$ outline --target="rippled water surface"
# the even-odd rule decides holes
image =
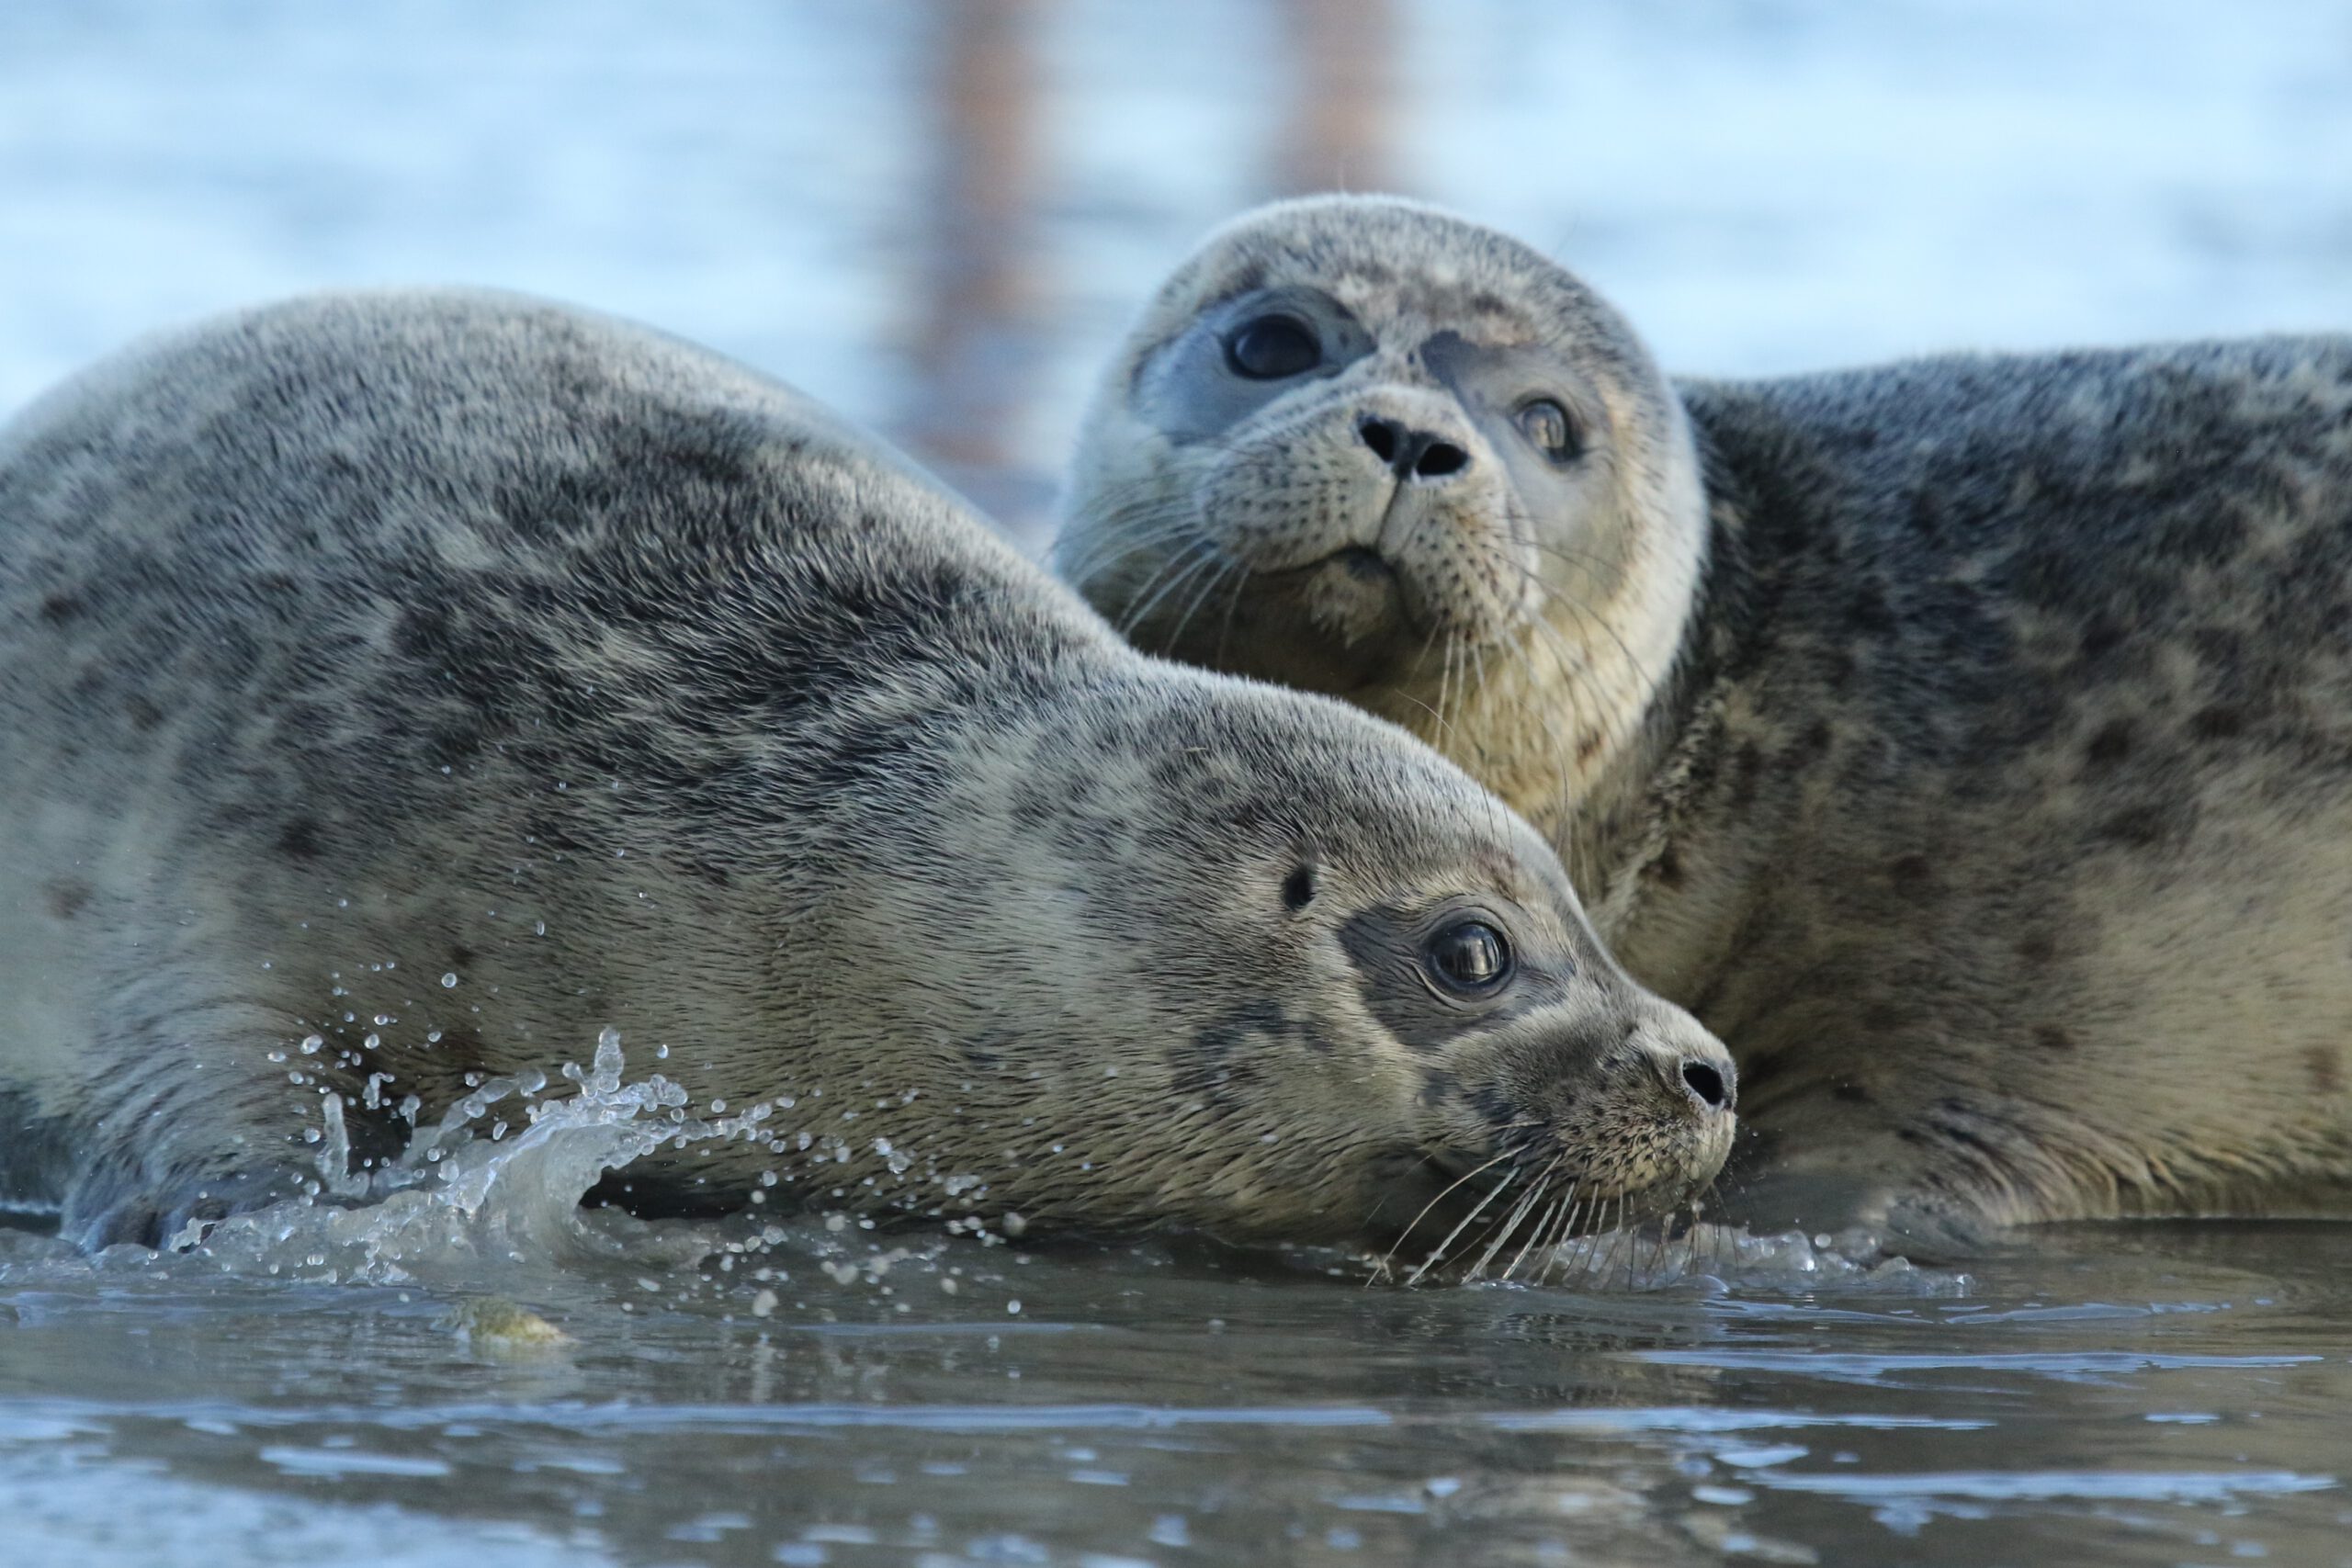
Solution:
[[[2352,1402],[2352,1226],[2145,1226],[2055,1231],[1961,1271],[1856,1264],[1806,1241],[1699,1230],[1674,1243],[1606,1243],[1567,1286],[1367,1284],[1363,1260],[1331,1252],[1236,1254],[1196,1243],[1050,1249],[993,1235],[874,1231],[842,1218],[648,1224],[571,1207],[599,1165],[660,1141],[661,1096],[605,1077],[575,1100],[490,1141],[459,1142],[411,1189],[358,1208],[287,1207],[232,1222],[184,1256],[118,1248],[91,1260],[29,1234],[0,1237],[0,1510],[19,1561],[47,1564],[321,1561],[709,1563],[1443,1562],[2352,1562],[2346,1410]]]
[[[45,1238],[0,1230],[0,1563],[44,1564],[1667,1562],[2352,1563],[2352,1226],[2147,1226],[2041,1234],[1957,1271],[1859,1269],[1795,1238],[1603,1254],[1576,1286],[1370,1287],[1350,1257],[1222,1253],[1200,1244],[1085,1250],[790,1220],[651,1225],[571,1212],[597,1166],[641,1145],[628,1091],[597,1089],[594,1112],[461,1149],[426,1183],[358,1209],[278,1213],[227,1228],[193,1256],[74,1258]],[[2125,8],[2010,0],[1185,1],[625,3],[12,0],[0,7],[0,413],[132,334],[198,313],[329,284],[470,280],[531,289],[645,318],[749,359],[913,444],[1035,544],[1091,377],[1148,289],[1211,222],[1291,185],[1401,186],[1526,233],[1610,291],[1677,370],[1760,374],[1956,345],[2017,346],[2352,324],[2352,21],[2339,5],[2154,0]]]

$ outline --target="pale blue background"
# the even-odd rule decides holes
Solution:
[[[928,390],[909,369],[934,190],[940,8],[909,0],[316,4],[307,0],[155,4],[9,0],[0,6],[0,411],[133,333],[219,308],[334,283],[458,280],[517,286],[644,317],[743,356],[884,427],[906,432]],[[1391,181],[1534,239],[1614,295],[1677,370],[1766,373],[1957,345],[2021,346],[2352,325],[2352,10],[2290,0],[1942,3],[1939,0],[1400,0],[1384,54],[1392,62]],[[1277,14],[1257,0],[1038,0],[1033,9],[1039,140],[1021,376],[1004,385],[1006,510],[1034,524],[1094,367],[1144,292],[1209,224],[1272,189],[1268,146],[1295,73]]]

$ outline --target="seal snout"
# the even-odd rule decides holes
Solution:
[[[1685,1091],[1696,1100],[1704,1110],[1729,1111],[1736,1108],[1736,1079],[1728,1067],[1720,1068],[1713,1063],[1702,1057],[1687,1057],[1681,1064],[1679,1077]]]
[[[1469,467],[1472,458],[1464,446],[1436,433],[1409,426],[1402,421],[1365,412],[1355,423],[1359,439],[1401,482],[1438,482],[1453,477]]]
[[[1731,1120],[1736,1106],[1736,1068],[1725,1049],[1694,1023],[1677,1019],[1665,1025],[1636,1026],[1629,1042],[1640,1053],[1673,1106],[1704,1125],[1718,1118]]]

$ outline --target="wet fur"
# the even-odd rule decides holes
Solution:
[[[1688,562],[1686,592],[1611,599],[1605,571],[1568,577],[1536,615],[1487,615],[1478,660],[1395,671],[1351,665],[1325,643],[1290,652],[1297,671],[1423,732],[1552,834],[1590,902],[1597,926],[1635,976],[1693,1009],[1741,1059],[1750,1130],[1729,1199],[1761,1222],[1891,1226],[1929,1249],[2013,1221],[2122,1215],[2352,1212],[2352,339],[2301,338],[2031,355],[1966,355],[1772,381],[1654,383],[1631,400],[1645,451],[1686,472],[1619,462],[1609,480],[1620,504],[1566,541],[1602,563],[1651,552]],[[1639,344],[1556,266],[1510,239],[1406,203],[1329,197],[1240,219],[1170,280],[1106,379],[1080,462],[1064,557],[1098,574],[1087,591],[1115,621],[1151,547],[1118,568],[1122,525],[1105,502],[1188,485],[1188,457],[1132,430],[1132,378],[1193,310],[1251,277],[1313,278],[1424,330],[1562,337],[1601,373],[1642,379]],[[1269,624],[1302,625],[1309,607],[1269,589]]]
[[[1601,1188],[1654,1176],[1679,1192],[1719,1162],[1729,1120],[1691,1118],[1655,1087],[1652,1064],[1717,1050],[1685,1016],[1632,986],[1590,937],[1555,859],[1527,828],[1431,752],[1340,706],[1145,660],[905,465],[771,381],[645,330],[515,297],[447,293],[329,297],[266,309],[147,345],[70,382],[0,434],[0,1201],[52,1213],[84,1243],[169,1240],[185,1223],[319,1186],[324,1095],[338,1097],[363,1175],[480,1077],[586,1059],[603,1025],[707,1108],[775,1102],[761,1134],[632,1167],[630,1189],[673,1207],[740,1203],[765,1171],[826,1207],[999,1213],[1099,1227],[1188,1223],[1231,1234],[1342,1237],[1393,1229],[1457,1158],[1557,1154]],[[1465,896],[1509,908],[1550,987],[1508,1018],[1466,1015],[1408,1043],[1375,1015],[1397,976],[1360,973],[1336,927],[1377,908],[1408,919]],[[1279,889],[1305,863],[1317,896],[1291,910]],[[1531,1108],[1558,1094],[1577,1107],[1556,1125]]]

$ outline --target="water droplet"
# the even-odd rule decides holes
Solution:
[[[440,978],[440,984],[446,988],[454,988],[459,981],[456,972],[445,972]]]

